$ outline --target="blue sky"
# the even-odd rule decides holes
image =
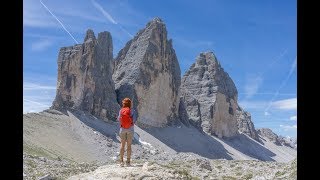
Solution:
[[[297,6],[295,0],[276,0],[260,1],[244,0],[240,1],[232,0],[201,0],[195,1],[189,0],[162,1],[150,0],[146,1],[136,0],[70,0],[66,1],[58,0],[23,0],[23,112],[38,112],[50,107],[55,96],[57,75],[57,60],[59,49],[65,46],[71,46],[78,43],[82,43],[87,29],[92,28],[96,35],[103,31],[109,31],[113,38],[114,52],[114,58],[125,44],[129,40],[154,17],[160,17],[166,24],[169,38],[173,39],[173,45],[179,61],[182,74],[190,67],[200,52],[213,51],[224,69],[231,77],[235,83],[238,90],[238,103],[251,114],[256,128],[266,127],[271,129],[279,135],[296,137],[297,130]]]

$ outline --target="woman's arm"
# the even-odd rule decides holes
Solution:
[[[134,109],[131,109],[130,114],[133,119],[133,123],[135,123],[137,120],[136,113]]]
[[[117,121],[121,122],[120,121],[120,110],[117,118]]]

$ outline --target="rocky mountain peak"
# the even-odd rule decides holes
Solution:
[[[89,40],[95,41],[96,39],[96,38],[92,29],[88,29],[86,32],[85,39],[84,37],[84,42],[88,41]]]
[[[134,99],[134,107],[138,112],[139,115],[138,122],[142,124],[157,127],[166,125],[178,118],[178,96],[181,79],[180,71],[180,67],[171,41],[167,39],[167,31],[164,22],[159,18],[154,18],[152,21],[148,22],[145,28],[140,30],[132,40],[128,41],[126,45],[119,53],[115,60],[115,67],[113,77],[117,94],[117,99],[119,103],[125,96]]]
[[[160,17],[155,17],[128,42],[113,61],[113,47],[111,34],[106,31],[99,33],[96,38],[92,29],[87,30],[83,44],[61,48],[58,60],[58,86],[57,95],[53,107],[59,108],[68,107],[88,111],[97,116],[115,119],[117,109],[123,98],[128,97],[133,100],[133,107],[138,113],[138,123],[155,127],[161,127],[173,123],[178,123],[178,118],[187,125],[191,124],[208,133],[214,134],[220,137],[228,137],[236,135],[238,130],[257,140],[257,136],[249,113],[241,109],[237,102],[238,93],[234,83],[228,74],[222,67],[213,51],[202,52],[197,56],[195,62],[185,74],[181,80],[180,67],[173,47],[172,40],[167,40],[167,30],[164,22]],[[105,108],[111,104],[111,108]]]
[[[146,27],[151,26],[149,25],[153,25],[160,24],[165,25],[164,21],[159,17],[154,17],[152,20],[147,23]]]
[[[267,138],[268,139],[272,142],[278,145],[281,145],[280,141],[279,143],[279,138],[277,134],[274,133],[271,129],[267,128],[259,128],[261,129],[257,129],[257,133],[263,138]]]
[[[207,133],[216,135],[219,137],[230,137],[238,134],[238,131],[247,135],[259,141],[257,133],[251,120],[251,115],[240,107],[237,102],[238,93],[234,83],[226,71],[225,72],[214,53],[211,51],[206,52],[201,52],[196,58],[195,62],[185,74],[182,79],[180,104],[179,108],[180,120],[187,125],[191,124],[197,127]]]
[[[216,58],[216,57],[212,51],[207,51],[209,52],[201,52],[197,58],[196,59],[197,64],[204,65],[212,64],[215,65],[220,65]]]
[[[113,52],[112,38],[110,32],[102,32],[98,34],[98,39],[95,38],[94,33],[90,28],[86,33],[83,44],[78,44],[74,46],[66,47],[62,47],[60,50],[58,60],[58,71],[57,90],[55,99],[51,108],[60,110],[69,108],[82,110],[90,113],[102,119],[115,120],[119,106],[116,101],[116,96],[114,88],[114,83],[112,79],[112,63],[113,57],[112,50]]]
[[[297,139],[288,137],[279,136],[270,129],[268,128],[259,128],[261,129],[257,129],[257,133],[261,136],[261,138],[265,140],[267,139],[277,145],[281,145],[290,147],[294,149],[298,148],[297,147]]]
[[[236,110],[238,106],[237,101],[237,90],[232,80],[226,72],[224,71],[213,52],[203,52],[198,55],[195,62],[185,74],[182,79],[181,90],[182,101],[180,105],[186,107],[185,112],[181,109],[180,117],[188,118],[181,121],[184,122],[188,121],[205,132],[210,134],[214,134],[220,137],[230,137],[236,135],[238,132],[236,116]]]
[[[238,107],[236,113],[236,115],[238,123],[238,129],[240,132],[245,134],[258,141],[260,141],[256,130],[255,129],[254,125],[251,119],[251,114],[248,112],[244,110],[239,106]]]

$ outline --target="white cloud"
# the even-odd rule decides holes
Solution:
[[[245,90],[246,98],[250,98],[251,97],[257,93],[259,88],[263,81],[262,77],[260,76],[252,76],[252,75],[247,77],[246,82],[244,89]]]
[[[125,28],[116,21],[114,19],[101,5],[93,0],[91,0],[91,1],[95,8],[99,10],[108,20],[114,24],[119,26],[120,29],[132,38],[133,36],[132,34],[128,32]]]
[[[239,101],[239,103],[241,106],[242,107],[245,109],[258,109],[262,111],[263,112],[266,112],[264,111],[263,111],[265,106],[267,105],[267,102],[265,101],[255,101],[241,100],[243,101]]]
[[[286,99],[278,101],[272,102],[272,103],[271,107],[276,108],[274,109],[287,110],[297,110],[297,98],[289,98],[291,99]]]
[[[290,120],[296,121],[297,120],[297,116],[292,116],[291,115]]]
[[[44,110],[49,108],[50,107],[49,103],[46,104],[39,102],[27,99],[23,99],[23,113],[36,112],[40,112]]]
[[[290,110],[297,110],[297,98],[288,98],[290,99],[286,99],[273,102],[269,112],[264,110],[267,105],[268,105],[268,101],[247,100],[242,100],[238,102],[240,106],[244,108],[245,109],[252,109],[261,110],[264,115],[271,115],[270,112],[271,111],[272,113],[272,110],[283,110],[281,111]]]
[[[40,0],[28,0],[26,3],[26,0],[24,0],[23,5],[23,26],[34,27],[57,27],[58,24],[52,18],[41,5],[39,1]]]
[[[24,82],[23,86],[23,90],[56,90],[56,86],[49,86],[37,84],[34,83]]]
[[[38,33],[23,33],[23,37],[25,37],[37,39],[52,39],[50,40],[55,39],[64,39],[64,37],[62,36],[46,35],[42,34],[44,35],[42,35]]]
[[[70,36],[78,45],[79,43],[78,42],[74,37],[66,28],[62,22],[56,17],[44,3],[40,0],[40,2],[43,6],[52,16],[53,17],[57,20],[55,21],[59,21],[58,22],[61,26]]]
[[[104,10],[102,6],[93,0],[91,0],[91,1],[95,8],[99,10],[108,20],[114,24],[118,24],[109,13],[105,10]]]
[[[54,99],[56,91],[56,87],[54,86],[46,85],[38,83],[24,82],[23,85],[23,113],[34,112],[39,112],[49,108],[51,105]]]
[[[296,130],[297,129],[297,125],[291,125],[293,126],[287,125],[280,125],[280,129],[281,128],[286,131],[291,130]]]
[[[46,39],[44,40],[42,40],[32,43],[31,48],[33,51],[40,51],[44,50],[53,44],[53,41]]]
[[[57,76],[55,75],[49,75],[46,73],[38,73],[31,71],[27,71],[29,72],[24,71],[23,74],[23,81],[24,85],[26,85],[33,84],[31,85],[38,84],[36,85],[50,84],[50,86],[56,86],[57,78]]]
[[[27,83],[26,80],[23,84],[23,113],[34,112],[39,112],[43,110],[48,109],[51,105],[54,99],[56,91],[56,87],[51,85],[47,85],[48,83],[49,82],[43,83],[36,82],[36,83],[28,81]],[[42,81],[43,80],[41,76],[38,76],[38,81]],[[46,76],[44,74],[44,79],[48,80],[47,79]]]
[[[44,107],[48,107],[49,105],[48,104],[44,104],[39,102],[27,99],[23,99],[23,101],[35,104],[42,107],[43,106]]]
[[[287,83],[290,77],[293,73],[296,68],[297,64],[297,58],[296,56],[292,64],[291,65],[290,71],[289,72],[285,79],[283,80],[280,86],[273,97],[272,98],[270,102],[269,103],[269,104],[265,110],[266,111],[268,111],[271,106],[272,106],[274,102],[273,102],[276,97],[277,97],[280,91],[280,89],[282,89]],[[295,104],[295,110],[296,108],[296,102]]]
[[[273,95],[276,93],[266,92],[256,92],[255,95]],[[280,93],[277,95],[282,96],[295,96],[298,94],[292,93]],[[246,95],[249,93],[243,93],[239,92],[238,94],[242,94]]]
[[[264,115],[267,116],[272,115],[268,112],[264,112]]]
[[[56,10],[57,14],[66,16],[80,18],[86,20],[97,22],[104,23],[106,22],[104,18],[101,18],[89,13],[87,12],[89,11],[84,11],[72,8],[68,8],[67,10],[63,9],[63,10],[58,9]]]

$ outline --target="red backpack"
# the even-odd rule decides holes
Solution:
[[[133,124],[133,121],[130,115],[130,108],[126,107],[125,108],[121,108],[120,113],[120,121],[121,127],[126,129],[130,128]]]

